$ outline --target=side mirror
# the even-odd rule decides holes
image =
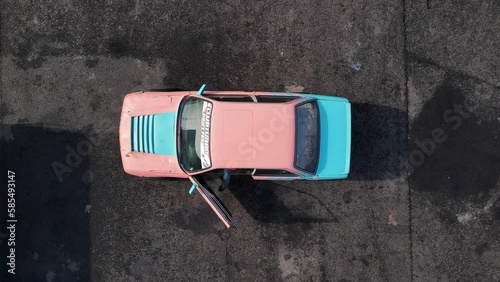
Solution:
[[[201,96],[206,88],[208,86],[205,84],[203,84],[200,88],[197,94],[197,95]]]
[[[189,191],[189,193],[190,195],[194,193],[194,192],[198,186],[197,182],[191,177],[189,177],[189,179],[192,183],[192,185]]]

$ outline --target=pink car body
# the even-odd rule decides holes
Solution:
[[[298,105],[311,100],[320,95],[289,93],[222,91],[205,91],[201,97],[192,91],[180,91],[176,92],[140,92],[129,94],[124,99],[120,125],[120,148],[124,170],[129,174],[147,177],[170,177],[183,178],[216,169],[237,169],[282,170],[290,174],[268,176],[253,174],[254,179],[290,180],[295,179],[334,179],[345,178],[349,171],[350,141],[350,103],[343,97],[321,96],[333,101],[339,108],[334,112],[340,112],[340,125],[338,131],[331,122],[328,126],[339,138],[328,140],[328,146],[324,146],[320,149],[319,166],[323,161],[325,168],[320,171],[306,171],[299,169],[294,165],[296,138],[296,127],[295,110]],[[193,171],[182,169],[178,156],[178,116],[180,105],[188,97],[199,99],[212,103],[208,154],[212,162],[209,168]],[[134,134],[132,119],[138,117],[172,113],[171,125],[163,125],[162,132],[154,131],[155,136],[159,134],[169,135],[169,143],[164,143],[163,147],[171,147],[168,153],[148,153],[132,149]],[[285,102],[254,102],[249,99],[262,99],[262,97],[283,97]],[[248,96],[249,102],[215,100],[214,97],[243,98]],[[331,172],[324,169],[336,166],[335,171]],[[323,129],[322,139],[326,136]]]

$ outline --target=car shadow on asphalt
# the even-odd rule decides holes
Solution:
[[[402,176],[405,162],[407,157],[407,117],[406,113],[398,109],[390,107],[363,103],[351,103],[352,121],[351,167],[349,176],[347,180],[383,180],[394,179]]]
[[[89,161],[87,156],[89,143],[85,135],[81,133],[62,130],[56,130],[30,125],[1,125],[1,182],[4,188],[0,190],[2,200],[0,221],[4,223],[11,218],[7,212],[7,197],[13,196],[15,200],[15,246],[8,245],[7,237],[11,237],[10,232],[2,227],[0,240],[1,254],[11,253],[10,248],[15,247],[16,279],[20,281],[38,281],[42,280],[53,281],[90,281],[90,243],[89,228],[90,194]],[[7,170],[15,172],[15,194],[8,195],[7,186]],[[13,276],[2,269],[2,275]],[[5,261],[1,263],[3,268],[7,266]],[[2,255],[3,261],[7,257]],[[12,281],[7,279],[1,281]]]
[[[287,187],[274,181],[255,181],[250,175],[235,175],[231,176],[231,182],[226,190],[221,192],[216,188],[222,183],[221,179],[222,173],[217,171],[211,173],[203,174],[203,179],[199,179],[200,183],[210,191],[223,202],[225,202],[231,206],[231,201],[236,199],[250,216],[255,219],[262,222],[287,224],[294,223],[308,223],[337,222],[338,220],[334,213],[316,196],[308,192],[302,191],[299,189]],[[318,204],[324,207],[322,216],[312,215],[308,214],[307,210],[310,206]],[[231,193],[234,198],[230,200],[229,193]],[[237,222],[239,218],[234,214],[233,214]]]
[[[283,224],[304,223],[331,223],[338,222],[338,219],[334,212],[317,196],[300,188],[291,188],[274,181],[255,181],[249,176],[240,176],[230,185],[229,190],[252,217],[257,220],[268,223],[279,223]],[[320,215],[317,213],[311,214],[310,211],[315,209],[311,209],[312,205],[320,207]]]

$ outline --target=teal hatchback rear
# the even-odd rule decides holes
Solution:
[[[350,168],[351,142],[351,106],[348,100],[344,98],[319,95],[304,94],[304,96],[310,97],[316,99],[319,119],[319,139],[318,144],[319,150],[318,154],[317,167],[314,174],[309,177],[305,177],[305,179],[312,180],[344,179],[348,176]]]

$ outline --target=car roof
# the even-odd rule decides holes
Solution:
[[[214,101],[211,126],[211,155],[214,168],[246,168],[277,169],[293,167],[295,140],[295,103],[267,103],[245,102],[224,102]]]

